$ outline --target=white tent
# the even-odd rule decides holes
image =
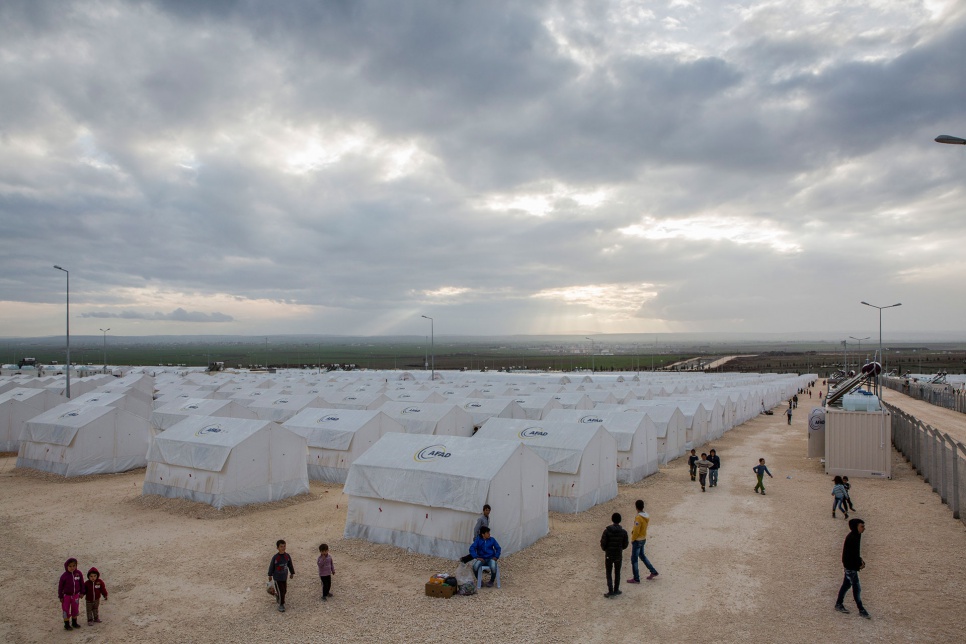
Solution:
[[[422,403],[418,404],[395,402],[386,402],[379,409],[402,425],[407,433],[416,434],[428,434],[469,437],[473,435],[474,429],[473,420],[471,416],[459,406],[451,403]]]
[[[403,426],[379,410],[328,409],[308,408],[302,410],[284,423],[284,427],[306,438],[308,447],[307,463],[309,479],[340,483],[344,483],[351,464],[385,434],[391,432],[404,433]]]
[[[526,419],[526,412],[514,400],[507,398],[475,398],[473,399],[464,399],[458,403],[471,417],[475,428],[479,427],[487,420],[492,417],[522,419]]]
[[[318,395],[308,394],[294,395],[287,394],[256,398],[247,407],[254,412],[260,420],[270,420],[281,424],[293,417],[302,410],[308,408],[321,408],[326,405]]]
[[[382,392],[353,392],[349,393],[333,392],[327,392],[322,395],[326,408],[357,409],[378,409],[389,400]]]
[[[549,510],[572,513],[583,511],[617,496],[617,444],[615,438],[601,426],[596,427],[575,423],[490,418],[478,431],[475,438],[522,441],[546,461],[549,474]]]
[[[129,412],[146,419],[150,418],[152,411],[152,404],[149,399],[145,399],[143,393],[136,394],[104,392],[96,390],[71,398],[70,403],[74,404],[115,407]]]
[[[514,401],[524,409],[528,419],[533,420],[540,420],[546,416],[552,409],[559,409],[563,407],[560,401],[556,400],[552,394],[534,394],[514,397]]]
[[[388,433],[351,465],[344,490],[349,500],[344,537],[391,544],[420,553],[455,559],[467,553],[476,519],[485,503],[493,506],[489,525],[505,556],[526,548],[548,533],[548,487],[547,466],[541,458],[517,441],[494,441],[477,438],[448,437]]]
[[[16,466],[51,472],[68,477],[95,474],[120,472],[144,466],[146,454],[153,430],[147,419],[114,407],[65,403],[43,413],[25,423]]]
[[[685,448],[687,436],[687,422],[685,417],[676,405],[661,404],[661,398],[650,401],[638,401],[627,409],[647,413],[657,429],[657,443],[659,462],[665,464],[685,454]]]
[[[613,410],[603,411],[565,410],[552,410],[548,415],[548,421],[601,425],[616,438],[617,446],[617,479],[619,483],[634,483],[658,471],[659,467],[657,444],[657,429],[649,417],[643,412]]]
[[[0,452],[15,452],[19,450],[20,440],[25,423],[44,412],[60,404],[64,403],[67,399],[51,390],[40,388],[14,388],[0,394]]]
[[[309,488],[306,462],[306,438],[269,421],[190,416],[155,437],[148,451],[143,494],[186,499],[211,505],[217,508],[275,501],[308,492]]]
[[[192,398],[180,398],[156,408],[152,413],[150,419],[152,424],[159,430],[164,430],[191,416],[198,416],[257,420],[257,416],[254,411],[235,401],[224,399]]]

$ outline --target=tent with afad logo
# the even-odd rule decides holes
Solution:
[[[186,499],[211,505],[217,508],[275,501],[308,492],[309,488],[306,462],[306,438],[269,421],[195,416],[190,416],[156,436],[148,451],[143,494]]]
[[[617,443],[615,438],[601,426],[557,421],[539,421],[492,418],[485,422],[474,438],[521,441],[545,460],[548,468],[549,509],[558,512],[577,513],[612,499],[617,495]]]
[[[349,498],[344,536],[393,545],[420,553],[455,559],[467,554],[476,520],[486,503],[492,506],[489,524],[505,555],[522,550],[548,533],[548,481],[545,461],[518,441],[497,441],[476,438],[388,433],[351,465],[344,489]]]
[[[329,409],[306,408],[281,425],[306,438],[308,447],[307,461],[309,479],[344,484],[350,465],[385,434],[391,432],[404,433],[404,427],[379,410]]]
[[[93,404],[64,403],[40,414],[24,424],[16,466],[56,473],[67,477],[121,472],[144,466],[146,453],[154,430],[147,419],[115,407]]]
[[[614,410],[600,411],[590,411],[571,409],[560,409],[550,411],[547,421],[574,422],[593,426],[600,425],[613,435],[617,443],[617,483],[627,484],[636,482],[658,471],[659,465],[657,446],[657,429],[649,417],[642,412]]]

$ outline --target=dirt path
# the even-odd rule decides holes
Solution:
[[[924,401],[918,400],[896,391],[884,388],[883,395],[884,402],[894,405],[936,429],[945,432],[958,441],[966,442],[966,414],[936,406]]]
[[[0,605],[0,640],[8,642],[91,641],[215,642],[288,641],[411,641],[482,637],[492,642],[786,641],[959,641],[966,587],[966,530],[898,456],[893,480],[855,480],[852,496],[867,525],[861,548],[869,567],[861,573],[865,599],[872,621],[831,610],[842,575],[840,556],[847,523],[831,517],[831,483],[818,459],[806,459],[806,419],[810,406],[806,395],[789,428],[783,416],[759,416],[714,444],[722,458],[720,486],[701,494],[681,458],[639,484],[621,487],[618,499],[578,515],[551,514],[551,535],[503,562],[503,588],[446,600],[425,597],[422,585],[433,572],[454,570],[453,562],[342,538],[347,502],[339,486],[312,484],[310,496],[266,506],[221,512],[186,502],[139,496],[144,471],[67,481],[13,470],[14,458],[0,458],[0,554],[6,563],[0,581],[18,595]],[[646,554],[661,573],[656,581],[622,585],[623,596],[607,600],[599,536],[613,511],[622,512],[629,528],[635,498],[645,498],[652,519]],[[100,610],[105,623],[65,635],[54,591],[66,557],[77,556],[84,571],[93,564],[102,571],[112,596]],[[277,538],[286,538],[299,575],[290,584],[289,612],[279,615],[264,590],[265,570]],[[328,542],[336,563],[332,600],[322,604],[314,563],[320,541]],[[762,455],[776,478],[766,480],[768,496],[755,495],[752,468]],[[629,549],[621,576],[630,578]]]

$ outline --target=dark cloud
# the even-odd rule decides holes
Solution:
[[[4,2],[0,9],[0,300],[7,307],[61,304],[65,277],[49,267],[57,263],[71,269],[71,298],[85,318],[224,323],[241,332],[320,330],[343,332],[409,331],[416,311],[441,310],[441,324],[470,332],[541,332],[537,325],[608,329],[606,315],[626,316],[625,330],[649,330],[649,321],[713,330],[784,330],[861,324],[864,310],[821,316],[814,302],[850,302],[879,294],[927,300],[902,312],[913,326],[948,325],[966,300],[956,239],[966,233],[961,211],[966,161],[958,148],[931,143],[936,134],[966,135],[966,91],[952,73],[966,54],[966,21],[960,8],[933,17],[915,0],[841,8],[833,20],[798,5],[650,3],[637,9],[621,3],[258,2],[77,2]],[[641,283],[656,285],[654,297],[609,314],[566,289],[592,287],[631,303]],[[137,292],[160,292],[194,310],[217,307],[226,313],[136,313]],[[909,268],[930,265],[933,277]]]

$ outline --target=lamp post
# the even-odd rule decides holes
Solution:
[[[877,309],[879,313],[879,356],[881,363],[880,367],[881,367],[880,373],[877,377],[877,387],[880,406],[881,407],[882,396],[881,377],[885,370],[885,363],[882,344],[882,310],[885,309],[901,306],[901,303],[885,306],[878,306],[862,300],[861,304]]]
[[[961,138],[948,135],[940,135],[934,139],[936,143],[953,144],[966,145],[966,139]]]
[[[591,346],[592,368],[592,372],[594,373],[596,372],[595,367],[595,358],[594,353],[595,355],[594,346],[594,341],[593,339],[589,337],[585,337],[585,339],[587,339],[591,341]]]
[[[859,338],[852,336],[849,338],[858,341],[858,352],[860,355],[860,359],[861,357],[861,341],[870,339],[870,337]],[[857,367],[859,366],[857,363]],[[858,363],[858,358],[857,361]]]
[[[104,373],[106,373],[107,362],[106,355],[106,333],[111,330],[109,328],[100,330],[103,334],[103,347],[104,369]]]
[[[434,340],[434,320],[431,316],[421,315],[421,317],[430,320],[431,324],[431,379],[434,383],[435,379],[435,363]]]
[[[66,397],[70,400],[70,369],[71,365],[70,356],[70,350],[69,317],[69,271],[57,265],[52,266],[58,270],[65,272],[66,276],[66,364]]]

